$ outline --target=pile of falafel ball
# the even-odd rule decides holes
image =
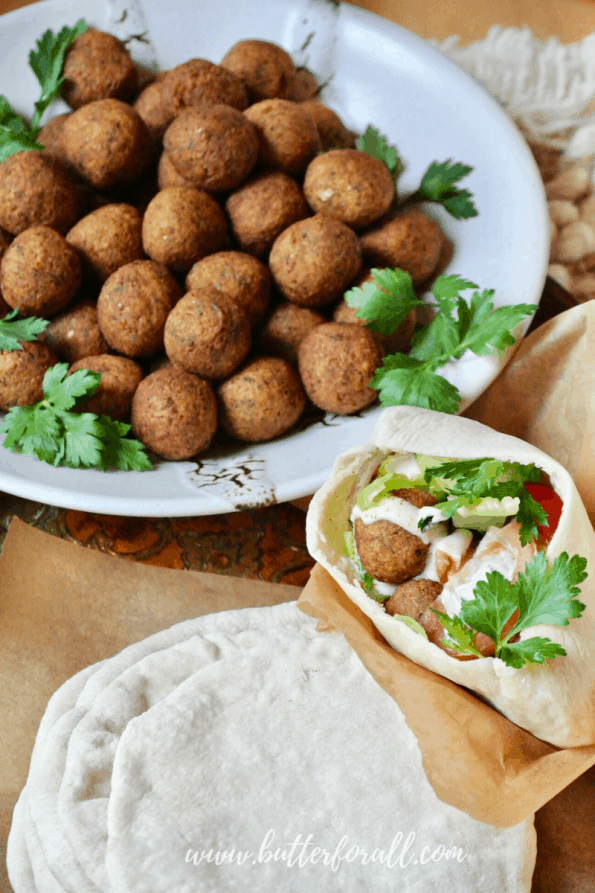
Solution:
[[[209,447],[218,425],[239,442],[261,442],[280,436],[295,426],[309,400],[322,410],[349,415],[371,404],[378,394],[368,386],[385,353],[408,350],[416,322],[411,315],[389,339],[371,333],[342,298],[345,290],[368,279],[370,267],[399,267],[410,273],[415,287],[434,274],[446,242],[437,224],[416,206],[393,210],[394,182],[385,164],[354,147],[354,137],[333,111],[317,100],[317,81],[276,44],[258,40],[241,40],[218,64],[195,58],[155,76],[135,65],[123,43],[110,34],[90,28],[75,40],[65,57],[63,97],[74,111],[52,118],[38,135],[44,151],[22,150],[0,163],[0,317],[17,307],[20,316],[50,319],[46,330],[20,351],[0,351],[0,409],[38,402],[45,370],[59,361],[101,373],[99,389],[81,409],[131,423],[134,435],[156,454],[170,460],[188,459]]]

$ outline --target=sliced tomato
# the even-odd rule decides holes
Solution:
[[[562,501],[552,488],[542,484],[534,483],[528,483],[524,485],[526,489],[535,501],[539,503],[547,513],[548,517],[549,526],[541,525],[537,525],[540,536],[544,543],[548,544],[554,535],[560,519],[562,508]]]

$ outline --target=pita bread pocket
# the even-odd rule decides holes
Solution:
[[[537,737],[558,747],[577,747],[595,744],[595,661],[592,654],[595,641],[595,536],[582,502],[571,477],[560,464],[535,447],[470,420],[401,405],[384,411],[367,443],[338,457],[328,481],[313,498],[307,517],[308,548],[313,556],[328,572],[350,599],[368,616],[389,644],[412,661],[476,693],[504,716]],[[345,537],[358,495],[369,484],[379,465],[391,454],[473,460],[484,457],[525,466],[534,465],[543,471],[562,503],[561,515],[554,533],[544,550],[534,557],[550,566],[565,553],[586,559],[586,579],[581,583],[579,598],[584,610],[565,625],[539,624],[521,632],[521,640],[537,637],[557,644],[567,655],[515,668],[497,656],[463,661],[434,644],[400,618],[388,615],[382,603],[366,595],[352,561],[344,552]],[[500,530],[489,530],[476,554],[489,549],[488,535],[499,542],[498,549],[509,549],[511,531],[505,527]],[[517,554],[515,574],[529,557],[526,549]]]

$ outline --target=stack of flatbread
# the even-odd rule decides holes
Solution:
[[[532,819],[504,831],[485,825],[438,800],[424,774],[418,745],[395,701],[375,683],[340,633],[317,632],[314,621],[289,603],[273,607],[232,611],[185,621],[75,675],[52,697],[40,726],[25,787],[16,806],[8,846],[8,869],[15,893],[170,893],[246,891],[358,891],[457,891],[505,893],[529,892],[535,860],[535,834]]]

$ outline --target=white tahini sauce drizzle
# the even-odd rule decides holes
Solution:
[[[498,528],[490,528],[484,537],[476,555],[469,560],[459,573],[453,575],[444,586],[440,597],[446,612],[451,617],[459,613],[463,600],[470,600],[475,598],[473,591],[478,582],[486,580],[487,574],[493,571],[498,571],[510,582],[516,570],[517,556],[512,550],[506,548],[486,554],[486,548],[491,541],[497,538],[499,532]]]
[[[352,512],[352,521],[358,518],[367,525],[383,520],[391,522],[401,527],[410,533],[420,538],[423,543],[428,544],[440,537],[445,537],[448,532],[447,522],[441,522],[429,528],[423,532],[419,529],[418,524],[420,517],[420,509],[405,500],[398,497],[388,497],[377,504],[363,511],[356,503]]]
[[[437,553],[441,552],[453,559],[454,564],[458,567],[464,556],[468,550],[472,542],[473,537],[471,531],[462,529],[440,539],[436,540],[431,543],[426,564],[423,571],[414,579],[428,579],[436,582],[440,582],[436,564]]]

